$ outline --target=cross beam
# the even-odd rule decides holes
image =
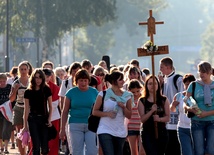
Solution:
[[[139,48],[137,49],[138,53],[138,57],[143,56],[151,56],[152,65],[153,85],[153,90],[155,90],[155,71],[154,55],[166,54],[170,53],[168,51],[168,46],[166,45],[162,46],[158,46],[158,50],[156,51],[148,51],[148,50],[143,48]],[[153,35],[157,34],[156,33],[156,24],[164,24],[164,21],[156,22],[154,17],[152,15],[152,10],[149,10],[149,19],[148,17],[147,22],[140,22],[139,25],[147,25],[148,35],[150,38],[150,40],[153,44],[154,46],[154,40]],[[157,122],[154,122],[155,130],[155,135],[157,139],[158,137],[158,133]],[[153,91],[153,101],[155,105],[156,103],[156,91]]]

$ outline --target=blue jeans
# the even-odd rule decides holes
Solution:
[[[73,149],[72,155],[84,155],[82,154],[89,155],[97,155],[98,151],[97,140],[96,134],[88,130],[88,124],[82,123],[70,123],[69,126],[69,132],[71,140],[72,149]],[[84,152],[85,149],[85,154]]]
[[[46,124],[47,122],[47,117],[33,115],[29,115],[28,119],[29,129],[33,145],[33,155],[40,155],[40,146],[41,148],[41,152],[43,155],[47,155],[49,151],[48,142],[48,128]]]
[[[195,155],[214,154],[214,120],[212,121],[200,121],[192,120],[191,123],[191,130],[194,144],[195,154]]]
[[[186,128],[183,128],[179,127],[178,130],[178,139],[180,144],[181,150],[182,155],[194,155],[193,148],[193,142],[191,134],[190,129]]]
[[[125,142],[125,138],[116,137],[109,134],[100,134],[98,135],[100,144],[104,155],[122,155],[123,153],[123,147]]]

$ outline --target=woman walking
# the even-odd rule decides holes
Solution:
[[[27,62],[25,60],[18,65],[18,79],[13,82],[11,90],[9,97],[11,102],[16,101],[15,105],[13,109],[13,124],[16,128],[16,131],[18,134],[23,127],[23,122],[24,104],[24,93],[29,83],[29,66]],[[18,148],[21,155],[26,155],[25,148],[22,147],[21,140],[17,139]]]
[[[65,124],[66,126],[68,116],[69,116],[68,125],[68,129],[71,143],[72,147],[72,155],[97,155],[98,149],[97,150],[96,139],[96,134],[91,131],[88,130],[88,118],[90,114],[92,105],[93,105],[96,99],[98,92],[96,89],[89,86],[90,78],[90,76],[86,69],[79,69],[75,75],[75,79],[76,87],[71,88],[67,91],[62,112],[61,120],[60,133],[60,139],[65,140],[66,133],[65,132]]]
[[[139,99],[138,104],[138,108],[139,114],[141,118],[141,122],[143,123],[141,131],[141,136],[146,155],[164,155],[166,148],[168,140],[168,134],[166,128],[166,124],[169,120],[169,102],[167,98],[161,94],[160,84],[156,76],[155,79],[155,90],[153,88],[153,77],[152,75],[147,78],[147,79],[144,86],[144,91],[143,96]],[[155,123],[157,123],[157,125],[158,139],[155,135]],[[156,95],[156,103],[154,103],[154,99],[153,92],[154,90]]]
[[[213,101],[214,93],[214,82],[212,79],[212,67],[210,63],[208,62],[203,61],[198,64],[198,68],[200,79],[196,80],[195,85],[194,94],[193,98],[195,99],[196,103],[197,104],[193,106],[195,107],[191,107],[185,106],[185,107],[188,111],[192,112],[196,115],[191,118],[191,132],[193,139],[195,154],[196,155],[213,155],[214,153],[214,99]],[[188,88],[186,96],[188,98],[193,95],[193,83],[191,83]]]
[[[33,155],[40,155],[40,151],[42,155],[47,155],[49,151],[48,144],[48,127],[52,126],[51,122],[52,110],[52,99],[51,90],[45,81],[45,75],[42,69],[35,69],[32,74],[31,74],[29,87],[27,89],[24,94],[24,100],[25,98],[24,107],[24,126],[22,132],[27,131],[29,130],[31,137],[33,145]],[[40,150],[41,147],[41,152]]]
[[[103,91],[100,92],[96,100],[95,105],[93,109],[93,115],[101,117],[97,132],[99,139],[100,144],[102,148],[103,152],[104,155],[122,155],[123,153],[123,148],[127,134],[127,127],[125,124],[125,117],[129,119],[131,118],[132,95],[132,93],[125,91],[122,89],[124,82],[123,77],[124,79],[123,75],[124,74],[119,71],[115,71],[110,74],[106,74],[105,79],[108,82],[112,85],[112,87],[107,89],[106,92],[103,105],[103,111],[99,110],[101,106],[102,102],[103,95]]]

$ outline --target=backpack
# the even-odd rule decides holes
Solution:
[[[196,83],[195,81],[193,82],[192,83],[192,97],[195,101],[194,93],[195,95],[195,91]],[[196,115],[194,113],[187,111],[187,117],[190,118],[194,117]]]
[[[181,77],[183,76],[179,74],[176,74],[173,78],[173,83],[177,91],[178,91],[177,80],[180,76]]]
[[[192,83],[192,95],[193,99],[195,99],[194,95],[195,91],[196,83],[195,81],[193,82]]]

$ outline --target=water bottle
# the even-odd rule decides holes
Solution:
[[[200,113],[203,111],[201,111],[193,97],[191,96],[188,98],[186,95],[183,100],[186,104],[187,106],[191,107],[191,108],[196,110],[196,115],[202,114]]]
[[[119,108],[120,107],[116,104],[114,107],[114,110],[113,111],[117,113]]]

